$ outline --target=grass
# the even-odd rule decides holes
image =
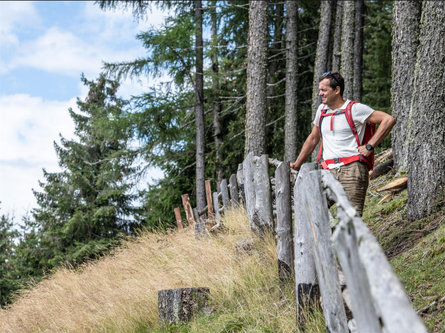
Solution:
[[[0,310],[0,332],[199,332],[325,332],[323,314],[319,308],[304,313],[303,325],[296,327],[294,281],[281,285],[278,280],[275,239],[270,235],[262,241],[255,239],[253,251],[248,253],[236,251],[234,245],[237,241],[253,237],[249,229],[245,211],[240,209],[227,212],[223,221],[228,231],[197,242],[191,230],[173,231],[163,234],[143,232],[138,238],[126,242],[123,247],[97,261],[90,262],[79,269],[62,268],[45,280],[21,294],[10,308]],[[444,277],[445,245],[444,207],[437,213],[421,220],[411,221],[406,220],[407,191],[403,191],[387,202],[378,204],[382,196],[376,190],[396,177],[390,174],[372,181],[364,212],[364,220],[376,236],[388,256],[395,271],[402,281],[417,310],[423,310],[421,315],[430,331],[434,333],[444,332],[445,322],[445,281]],[[157,290],[182,287],[209,287],[211,295],[210,303],[213,310],[210,315],[198,315],[189,322],[179,326],[159,325],[157,309]],[[444,204],[443,195],[438,197],[438,207]]]
[[[295,296],[293,290],[293,282],[280,286],[277,275],[276,248],[274,238],[270,236],[263,241],[255,240],[254,249],[250,254],[236,252],[234,242],[252,237],[244,210],[234,210],[226,213],[225,222],[228,232],[197,242],[191,230],[173,231],[167,234],[142,233],[137,239],[129,241],[111,255],[85,265],[81,269],[75,270],[64,268],[29,290],[23,292],[9,309],[0,310],[0,332],[235,332],[296,332],[295,307]],[[157,309],[157,291],[163,289],[200,286],[210,288],[212,306],[214,310],[210,316],[198,316],[189,323],[179,327],[159,325]],[[305,326],[309,332],[325,332],[321,311],[306,314]]]

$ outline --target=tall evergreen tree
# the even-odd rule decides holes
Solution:
[[[101,253],[122,233],[131,233],[135,226],[135,209],[132,202],[135,195],[128,193],[132,185],[129,178],[134,171],[132,165],[134,157],[128,147],[132,129],[126,123],[122,123],[126,102],[116,96],[119,83],[105,79],[102,75],[97,81],[89,81],[82,76],[82,82],[89,87],[88,97],[84,101],[78,100],[77,104],[80,112],[76,113],[70,108],[69,113],[75,124],[75,139],[68,140],[61,136],[61,145],[55,143],[55,149],[62,171],[50,173],[44,170],[45,182],[40,182],[42,192],[34,191],[39,207],[33,210],[33,216],[39,227],[39,234],[43,256],[47,258],[50,267],[65,262],[77,263],[88,257],[92,257]]]
[[[408,178],[408,218],[413,220],[425,217],[439,209],[445,192],[445,162],[444,158],[445,140],[445,113],[443,109],[444,103],[445,80],[444,69],[445,56],[443,43],[445,14],[445,1],[423,1],[420,36],[415,69],[414,90],[412,96],[408,124],[408,132],[407,139],[409,143]]]
[[[296,2],[291,0],[287,0],[286,3],[287,22],[286,27],[286,73],[285,122],[285,161],[295,161],[297,154],[297,112],[298,98],[297,94],[298,88],[298,37],[297,32],[298,6]]]
[[[17,231],[13,229],[13,219],[9,216],[2,214],[0,216],[0,306],[4,306],[10,302],[12,292],[14,292],[18,287],[18,282],[14,279],[12,258],[14,255],[14,248],[15,246],[14,241],[18,235]]]
[[[408,118],[412,96],[414,89],[414,73],[416,61],[416,54],[419,41],[420,22],[421,12],[421,2],[417,0],[412,1],[397,1],[393,3],[392,36],[392,93],[391,97],[392,105],[392,115],[398,120],[392,131],[392,144],[394,155],[394,166],[397,171],[407,171],[409,153],[406,141]]]
[[[354,38],[355,36],[354,31],[355,5],[354,1],[345,1],[343,4],[342,33],[341,50],[341,65],[340,72],[344,78],[345,83],[344,96],[347,99],[353,99],[354,65]]]
[[[267,38],[267,11],[268,1],[261,0],[250,2],[249,11],[249,27],[247,79],[247,101],[246,106],[247,110],[246,121],[246,140],[245,153],[251,152],[257,156],[265,153],[265,148],[266,140],[265,136],[266,132],[266,96]]]

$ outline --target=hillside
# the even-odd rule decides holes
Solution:
[[[234,210],[227,213],[224,222],[229,230],[207,240],[196,241],[191,230],[174,231],[164,234],[142,233],[111,255],[85,265],[76,271],[66,268],[59,270],[49,278],[22,294],[11,308],[0,311],[0,332],[225,332],[298,332],[295,321],[293,285],[279,286],[277,274],[276,251],[272,236],[264,242],[254,242],[254,250],[249,254],[235,250],[234,242],[251,237],[246,216],[244,210]],[[444,312],[445,281],[443,273],[445,254],[445,242],[444,207],[439,213],[424,220],[409,222],[405,219],[407,196],[405,189],[389,202],[378,204],[382,196],[375,190],[395,177],[391,174],[379,178],[371,183],[364,219],[378,238],[392,262],[394,269],[403,281],[416,309],[423,309],[422,315],[431,332],[441,332],[445,323]],[[213,313],[209,316],[202,316],[181,327],[159,327],[157,305],[157,290],[193,286],[205,286],[210,288]],[[321,311],[315,311],[306,315],[305,332],[325,332]],[[443,204],[443,196],[438,199],[438,204]]]

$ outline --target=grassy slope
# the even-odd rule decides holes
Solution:
[[[369,189],[365,212],[363,217],[385,251],[395,271],[403,283],[413,303],[415,309],[419,310],[429,307],[420,314],[431,332],[445,332],[445,220],[445,193],[437,194],[437,204],[439,209],[437,213],[421,220],[408,221],[406,215],[408,198],[406,189],[399,193],[390,201],[379,204],[381,197],[376,190],[394,179],[394,175],[390,173],[373,181]]]
[[[226,332],[296,332],[293,282],[286,286],[280,286],[277,280],[276,251],[272,237],[264,243],[256,243],[252,254],[238,253],[234,250],[233,242],[251,237],[244,211],[232,211],[225,217],[229,232],[205,241],[196,242],[191,231],[174,232],[164,235],[146,233],[130,242],[112,255],[91,263],[77,271],[62,269],[20,297],[10,310],[0,310],[0,332],[6,332]],[[405,189],[389,202],[378,204],[382,196],[374,190],[391,180],[392,174],[373,181],[370,187],[364,218],[381,243],[412,299],[415,309],[421,309],[434,302],[422,315],[431,332],[442,332],[445,323],[444,308],[445,283],[444,278],[445,241],[444,210],[426,219],[410,222],[405,219],[407,196]],[[210,286],[214,312],[209,316],[199,316],[189,323],[179,327],[160,327],[158,323],[157,306],[157,290],[192,286]],[[305,332],[325,332],[321,311],[306,313]],[[437,202],[443,205],[443,196]]]

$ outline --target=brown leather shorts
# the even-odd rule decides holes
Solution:
[[[336,178],[342,185],[352,205],[356,208],[359,215],[362,215],[367,190],[369,183],[369,175],[368,170],[366,165],[362,163],[357,161],[340,167],[341,168],[331,169],[330,170]]]

